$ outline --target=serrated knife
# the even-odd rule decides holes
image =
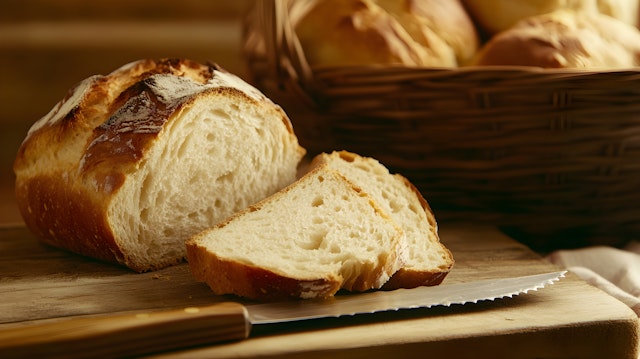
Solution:
[[[325,300],[311,300],[245,305],[233,302],[226,302],[204,307],[100,317],[71,319],[42,324],[28,325],[0,331],[0,358],[23,357],[82,357],[133,356],[212,343],[249,338],[252,326],[331,317],[349,316],[368,313],[471,303],[510,297],[540,289],[564,277],[566,270],[548,273],[519,277],[495,279],[391,291],[377,291],[363,294],[341,295]]]

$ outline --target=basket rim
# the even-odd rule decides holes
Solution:
[[[570,68],[546,68],[531,66],[503,65],[482,66],[472,65],[456,67],[409,67],[398,64],[390,64],[388,65],[354,65],[332,66],[310,66],[314,73],[318,72],[339,71],[352,71],[357,70],[362,71],[381,72],[390,71],[399,72],[403,71],[414,72],[459,72],[463,73],[470,72],[493,72],[516,73],[520,72],[537,74],[543,73],[559,75],[578,76],[598,74],[615,74],[619,73],[626,74],[640,74],[640,67],[588,69]]]

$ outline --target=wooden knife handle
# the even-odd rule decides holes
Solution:
[[[132,356],[217,342],[248,338],[251,327],[246,308],[238,303],[226,302],[204,307],[179,309],[175,310],[99,317],[70,319],[43,324],[27,325],[0,331],[0,358],[25,357],[62,357],[66,358],[81,357]]]

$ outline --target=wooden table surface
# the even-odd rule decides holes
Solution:
[[[108,72],[129,61],[147,57],[175,56],[215,61],[242,77],[246,75],[241,53],[241,18],[250,1],[216,2],[160,0],[152,8],[124,0],[84,2],[77,0],[55,2],[35,0],[9,0],[0,14],[0,93],[4,100],[0,109],[0,231],[0,330],[48,322],[53,323],[76,317],[87,317],[203,305],[230,299],[213,296],[208,287],[192,280],[185,264],[152,273],[139,274],[42,245],[22,226],[13,195],[12,160],[30,125],[49,110],[73,84],[90,75]],[[554,357],[609,358],[637,358],[637,317],[622,303],[583,282],[572,274],[558,283],[540,291],[509,299],[463,306],[445,307],[258,327],[248,340],[170,353],[157,353],[157,357],[354,357],[420,357],[424,356],[512,358]],[[537,273],[556,269],[525,247],[490,227],[448,223],[442,224],[441,237],[457,258],[455,268],[443,284]]]
[[[155,357],[306,357],[415,357],[416,353],[451,357],[524,358],[555,357],[606,358],[637,358],[637,317],[630,309],[615,299],[569,274],[566,278],[541,290],[512,298],[467,305],[380,313],[353,317],[326,319],[256,327],[248,340],[159,354]],[[22,226],[4,226],[0,231],[0,329],[9,329],[38,323],[63,321],[73,317],[85,317],[205,305],[236,298],[214,296],[207,286],[192,279],[185,264],[150,273],[137,274],[120,267],[99,262],[43,245]],[[443,284],[541,273],[557,269],[524,246],[491,227],[448,223],[440,231],[443,242],[453,251],[457,264]]]

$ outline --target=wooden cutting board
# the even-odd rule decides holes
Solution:
[[[638,320],[635,314],[622,303],[570,274],[559,282],[542,290],[511,298],[461,306],[441,307],[254,327],[251,337],[247,340],[196,348],[169,353],[158,353],[154,357],[291,357],[318,358],[330,355],[334,358],[350,357],[408,357],[440,355],[452,358],[542,358],[637,358]],[[137,274],[120,267],[95,261],[40,244],[23,226],[0,227],[0,330],[45,322],[61,321],[73,317],[84,317],[205,305],[237,298],[214,296],[207,286],[192,279],[186,264],[151,273]],[[452,251],[456,260],[455,267],[443,284],[512,276],[535,274],[557,269],[524,246],[491,227],[449,223],[440,229],[441,239]]]

